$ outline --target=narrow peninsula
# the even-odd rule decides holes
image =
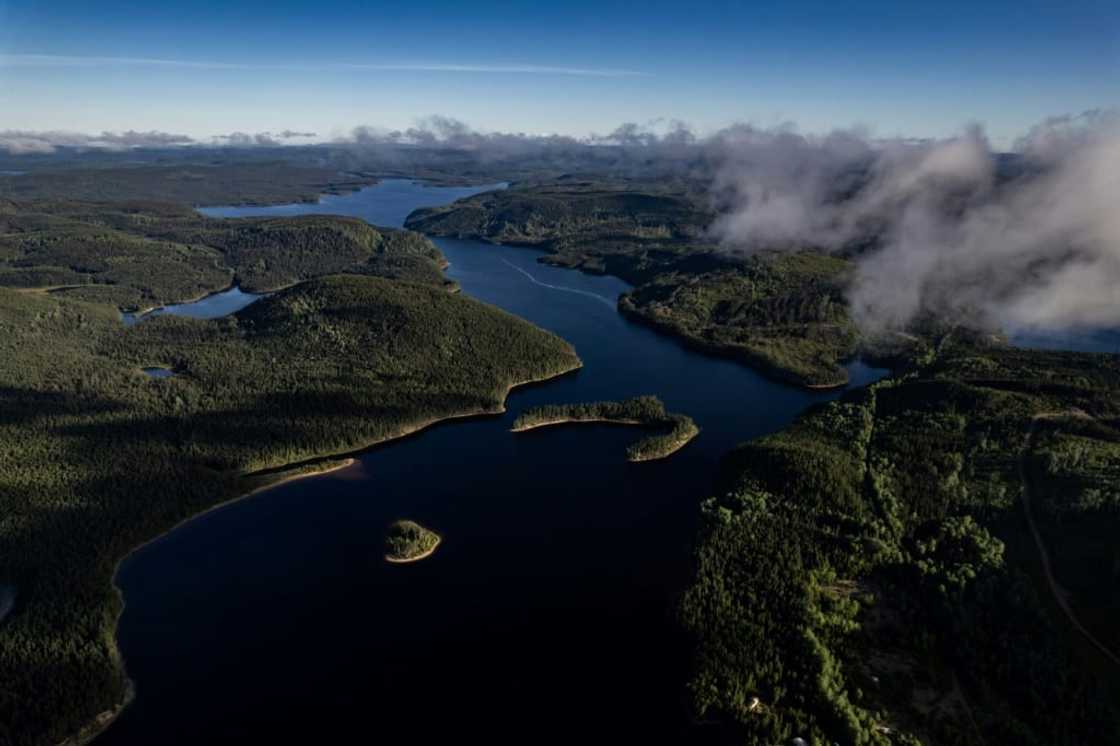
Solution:
[[[541,406],[528,409],[515,419],[511,432],[522,432],[548,426],[578,423],[604,423],[653,428],[661,430],[632,444],[627,450],[627,460],[634,462],[662,459],[674,454],[699,434],[699,428],[691,418],[685,415],[668,413],[663,403],[656,396],[641,396],[618,402],[610,401]]]

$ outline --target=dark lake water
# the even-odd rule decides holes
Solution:
[[[691,352],[669,338],[621,318],[613,301],[628,286],[619,280],[543,266],[529,250],[457,240],[437,240],[464,292],[529,320],[570,340],[586,364],[575,374],[512,393],[504,416],[445,424],[369,452],[350,469],[285,485],[206,514],[140,550],[123,564],[117,578],[127,601],[118,636],[138,697],[98,743],[105,746],[228,742],[296,744],[475,741],[491,743],[695,743],[702,735],[691,729],[681,701],[688,660],[672,618],[675,599],[687,577],[699,501],[708,494],[719,457],[736,443],[780,428],[808,406],[840,394],[805,392],[766,380],[741,365]],[[518,411],[543,403],[621,398],[650,393],[695,418],[703,433],[680,453],[665,461],[631,465],[623,454],[636,432],[608,426],[556,428],[515,435],[507,432]],[[357,216],[379,225],[399,225],[415,207],[445,203],[475,191],[394,181],[314,205],[204,210],[217,216],[335,213]],[[436,555],[414,565],[390,565],[383,561],[383,530],[400,517],[416,520],[444,536]],[[865,383],[880,372],[856,365],[852,377]]]
[[[1018,347],[1048,350],[1069,350],[1083,352],[1103,353],[1120,355],[1120,329],[1081,328],[1079,329],[1051,330],[1023,330],[1012,332],[1009,337],[1010,342]]]

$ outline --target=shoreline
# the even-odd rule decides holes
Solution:
[[[442,543],[442,536],[436,534],[436,542],[431,548],[420,554],[414,557],[404,558],[396,558],[389,555],[384,556],[385,561],[391,564],[407,564],[417,562],[430,557]]]
[[[178,300],[134,311],[125,312],[117,309],[121,317],[121,321],[128,325],[124,320],[126,316],[131,316],[134,323],[138,323],[155,311],[172,306],[188,305],[200,302],[208,298],[226,293],[235,289],[240,289],[240,285],[237,281],[235,275],[231,275],[231,283],[222,289],[205,292],[193,298],[185,300]],[[88,287],[84,285],[79,287]]]
[[[121,604],[113,622],[113,655],[119,661],[126,683],[125,695],[118,705],[95,716],[75,734],[60,742],[58,746],[84,746],[103,733],[124,711],[135,698],[136,684],[127,676],[127,666],[117,639],[120,621],[127,605],[122,589],[116,582],[121,566],[137,552],[161,540],[185,525],[243,500],[296,480],[324,475],[351,467],[361,453],[406,437],[419,434],[435,425],[473,417],[504,414],[507,410],[506,402],[513,391],[519,387],[546,382],[574,372],[584,367],[577,355],[574,365],[545,376],[515,381],[508,383],[497,407],[489,410],[481,409],[426,420],[342,454],[329,454],[270,467],[278,472],[313,465],[314,462],[342,459],[344,463],[322,470],[298,474],[242,492],[237,492],[232,496],[198,512],[184,518],[169,528],[135,546],[115,563],[111,578],[111,585]],[[242,479],[266,470],[267,468],[243,474]]]
[[[590,418],[570,417],[561,417],[509,428],[511,433],[517,433],[526,432],[541,428],[574,424],[602,424],[624,426],[632,426],[642,428],[656,428],[666,424],[659,422],[647,422],[642,420],[617,418],[597,417]],[[692,430],[687,437],[681,438],[673,442],[667,450],[646,456],[634,457],[627,453],[626,460],[631,463],[640,463],[665,459],[674,455],[682,449],[698,436],[701,429],[692,422]]]
[[[567,424],[592,424],[596,423],[617,425],[651,427],[650,423],[632,419],[592,418],[565,417],[518,426],[511,427],[509,432],[516,433],[525,432],[544,427]]]
[[[358,462],[355,457],[346,457],[339,463],[317,470],[311,470],[281,477],[275,481],[266,483],[252,489],[236,499],[246,498],[286,484],[308,478],[322,476],[349,468]],[[249,479],[270,476],[257,472],[242,475],[240,479]],[[282,469],[276,474],[283,474],[291,469]]]

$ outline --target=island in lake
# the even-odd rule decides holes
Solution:
[[[511,428],[512,432],[521,432],[554,425],[578,423],[605,423],[664,429],[631,445],[627,450],[627,460],[634,462],[654,460],[668,457],[682,448],[699,434],[699,428],[689,416],[667,413],[663,403],[656,396],[641,396],[619,402],[611,401],[540,406],[529,409],[519,415]]]
[[[386,536],[386,561],[393,563],[407,563],[422,560],[432,555],[441,542],[441,536],[411,520],[398,520],[390,526]]]

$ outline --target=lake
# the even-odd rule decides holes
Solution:
[[[629,287],[621,280],[540,265],[535,251],[463,240],[437,239],[464,293],[528,319],[572,342],[586,367],[548,383],[515,390],[505,415],[448,423],[368,452],[348,469],[287,484],[206,514],[137,551],[122,565],[117,580],[127,602],[117,635],[138,696],[97,744],[143,746],[224,742],[312,744],[406,739],[410,744],[478,737],[492,743],[698,742],[704,734],[691,726],[682,703],[688,656],[673,619],[674,601],[687,580],[699,502],[708,495],[719,458],[736,443],[781,428],[807,407],[841,393],[804,391],[769,381],[740,364],[702,355],[618,315],[613,300]],[[640,432],[608,425],[550,428],[515,435],[507,431],[520,410],[539,404],[622,398],[656,393],[672,411],[691,414],[703,431],[670,460],[636,464],[625,461],[625,448]],[[361,217],[377,225],[400,226],[411,209],[450,202],[479,189],[427,187],[405,181],[388,181],[353,194],[325,197],[319,204],[203,210],[212,217],[333,213]],[[444,540],[432,558],[408,566],[385,563],[381,536],[392,520],[411,518],[440,533]],[[882,372],[856,364],[851,371],[857,384],[872,380]]]
[[[210,294],[196,301],[159,307],[142,313],[122,313],[122,321],[127,327],[147,318],[165,314],[176,315],[200,319],[218,318],[229,315],[249,305],[265,295],[248,293],[235,286],[220,292]]]

